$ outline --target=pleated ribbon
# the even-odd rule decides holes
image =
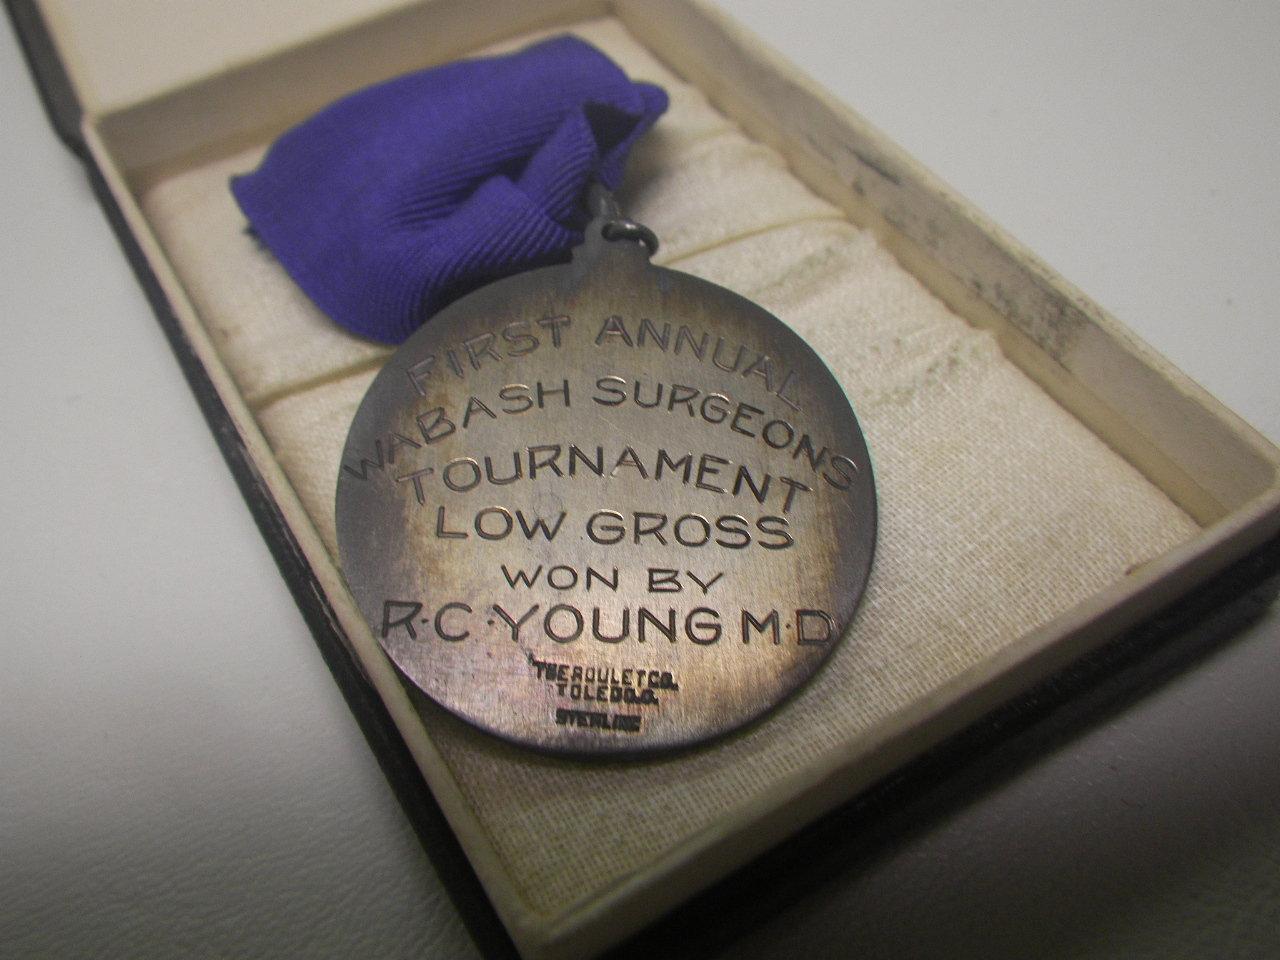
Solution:
[[[668,106],[665,92],[649,83],[634,83],[605,55],[578,39],[560,36],[507,56],[459,62],[402,76],[348,96],[280,136],[255,172],[233,179],[232,191],[254,230],[305,293],[336,322],[360,336],[391,344],[403,341],[434,312],[463,293],[493,279],[566,258],[568,250],[581,241],[586,218],[581,201],[592,179],[617,189],[631,147]]]

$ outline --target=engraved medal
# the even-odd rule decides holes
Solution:
[[[570,754],[616,754],[686,747],[745,725],[779,704],[818,670],[850,624],[869,575],[876,536],[876,500],[868,451],[849,402],[826,366],[802,339],[763,308],[719,286],[648,262],[657,240],[646,229],[622,218],[606,193],[594,192],[592,222],[569,264],[538,269],[490,284],[446,307],[402,344],[373,381],[349,432],[337,486],[337,525],[342,567],[355,599],[382,647],[407,680],[456,716],[514,743]]]

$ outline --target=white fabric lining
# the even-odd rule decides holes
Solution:
[[[631,764],[580,764],[514,749],[449,719],[433,718],[432,735],[522,894],[533,909],[554,915],[593,897],[790,776],[834,754],[850,755],[879,722],[1196,531],[1191,519],[1005,359],[992,339],[952,314],[866,234],[846,222],[791,175],[777,153],[746,138],[696,91],[670,74],[615,21],[593,21],[577,30],[640,78],[655,80],[672,92],[672,111],[638,149],[622,198],[632,215],[653,227],[664,241],[659,259],[743,293],[775,312],[807,339],[844,385],[867,434],[879,486],[881,522],[876,568],[856,624],[812,684],[770,718],[714,746],[670,758]],[[225,185],[228,174],[251,167],[259,148],[165,179],[145,197],[146,210],[184,283],[329,550],[334,554],[333,493],[345,430],[386,349],[343,335],[301,296],[270,257],[248,238]],[[609,835],[609,844],[584,844],[584,825]]]

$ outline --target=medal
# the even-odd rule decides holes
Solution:
[[[407,679],[453,714],[513,743],[573,754],[619,754],[685,747],[740,727],[777,705],[816,672],[849,626],[869,574],[875,544],[876,501],[867,447],[844,392],[812,349],[770,313],[725,288],[648,262],[657,241],[647,229],[622,218],[606,192],[596,189],[585,237],[568,264],[541,268],[490,284],[452,303],[406,340],[371,384],[350,429],[339,474],[336,505],[341,567],[375,638]]]
[[[848,627],[868,578],[875,543],[876,499],[867,448],[846,396],[823,363],[795,333],[764,309],[714,284],[649,263],[658,238],[624,217],[612,199],[631,147],[669,105],[661,88],[632,81],[597,49],[561,36],[502,57],[463,61],[410,74],[352,93],[279,137],[256,172],[233,180],[232,190],[258,236],[316,305],[354,334],[400,345],[371,384],[351,426],[340,467],[335,506],[341,569],[372,632],[407,681],[457,716],[515,744],[573,754],[625,754],[690,746],[747,724],[778,704],[816,672]]]

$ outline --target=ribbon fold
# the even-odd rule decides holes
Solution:
[[[286,132],[272,145],[256,172],[232,179],[231,189],[252,228],[299,286],[330,318],[356,334],[385,343],[401,343],[429,316],[458,296],[493,279],[561,260],[582,238],[584,192],[593,179],[617,190],[631,146],[667,108],[667,95],[655,85],[633,82],[604,54],[582,41],[564,35],[506,56],[463,61],[402,76],[350,95]]]

